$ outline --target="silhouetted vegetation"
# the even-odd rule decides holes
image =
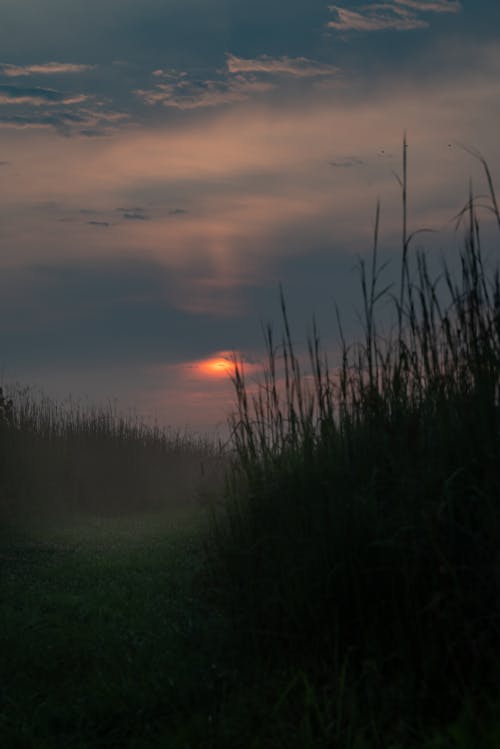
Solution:
[[[118,414],[112,407],[85,407],[71,400],[62,405],[28,388],[12,387],[8,398],[2,393],[0,400],[0,521],[3,525],[36,523],[45,518],[86,513],[105,515],[192,508],[196,493],[203,485],[203,465],[218,456],[218,448],[208,440],[177,431],[164,430]]]
[[[238,458],[228,484],[228,503],[215,513],[211,551],[214,582],[248,648],[274,664],[293,664],[306,675],[289,684],[300,714],[312,700],[318,715],[308,746],[351,746],[353,722],[372,745],[387,747],[390,741],[408,742],[423,725],[428,730],[454,719],[468,700],[480,699],[498,680],[500,615],[500,287],[498,270],[488,271],[484,264],[476,203],[472,195],[459,218],[467,223],[458,279],[445,264],[441,278],[431,279],[425,254],[419,251],[412,264],[406,216],[406,142],[404,146],[402,263],[400,289],[382,289],[378,257],[379,212],[377,207],[371,268],[362,260],[359,266],[364,314],[364,341],[351,347],[344,339],[341,323],[342,365],[331,371],[315,330],[309,342],[310,374],[303,376],[303,364],[293,342],[283,295],[281,300],[284,332],[279,342],[267,328],[268,365],[257,393],[249,392],[241,362],[235,361],[234,383],[239,407],[232,424]],[[382,335],[377,321],[376,304],[391,296],[394,312],[392,329]],[[500,227],[500,216],[488,166],[481,156],[490,191],[490,208]]]

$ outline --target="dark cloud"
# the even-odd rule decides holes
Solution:
[[[142,221],[149,220],[149,216],[146,215],[142,213],[132,213],[126,212],[123,214],[123,218],[129,220],[138,220]]]
[[[117,210],[122,214],[122,218],[128,220],[132,220],[145,221],[150,219],[150,218],[142,207],[137,207],[135,208],[118,208]]]
[[[156,363],[173,363],[207,356],[215,350],[232,350],[245,342],[255,345],[259,337],[258,323],[237,315],[221,318],[181,311],[169,301],[169,291],[178,285],[179,279],[164,267],[152,261],[130,258],[88,263],[81,262],[68,265],[42,265],[5,270],[0,277],[0,362],[11,369],[21,366],[67,366],[99,361],[101,365],[131,363],[145,365]]]
[[[67,113],[34,112],[30,114],[16,114],[12,115],[0,113],[0,126],[5,126],[23,129],[28,129],[44,127],[52,128],[62,135],[69,135],[73,132],[75,128],[82,120],[78,115]]]
[[[87,222],[90,225],[99,227],[106,228],[110,227],[112,225],[110,223],[105,221],[100,221],[92,220]]]
[[[270,321],[278,331],[281,325],[279,306],[279,283],[283,284],[297,341],[305,342],[307,326],[314,311],[328,334],[332,333],[335,300],[351,314],[356,283],[353,255],[335,251],[327,243],[310,250],[307,256],[290,256],[270,265],[268,282],[255,284],[243,283],[237,287],[213,289],[218,298],[235,295],[244,303],[241,313],[219,316],[180,310],[170,300],[186,279],[156,262],[134,257],[59,265],[34,265],[22,268],[5,270],[0,278],[0,363],[12,369],[19,366],[70,366],[99,361],[100,366],[132,363],[142,366],[198,360],[218,350],[256,351],[262,347],[262,325]],[[304,297],[304,288],[311,289]],[[330,328],[324,323],[332,321]]]
[[[169,215],[184,215],[188,213],[189,212],[185,209],[179,208],[175,208],[169,211]]]
[[[102,136],[110,134],[115,130],[118,123],[127,118],[123,113],[95,110],[84,107],[77,109],[59,108],[55,107],[45,111],[41,106],[35,106],[31,109],[20,113],[12,114],[8,110],[5,114],[0,107],[0,126],[11,127],[21,129],[46,128],[52,129],[61,135],[68,136],[78,134],[86,136]]]
[[[333,167],[347,168],[362,165],[366,162],[358,157],[354,156],[347,156],[329,162],[329,165]]]
[[[0,84],[0,104],[32,104],[36,106],[42,104],[66,104],[79,103],[85,100],[87,97],[81,94],[73,95],[56,90],[37,87],[21,87],[5,84]]]

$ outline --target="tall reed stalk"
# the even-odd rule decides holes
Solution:
[[[350,664],[375,663],[381,690],[388,680],[404,683],[405,709],[436,717],[439,693],[439,711],[452,710],[460,696],[493,678],[500,634],[500,351],[500,286],[498,269],[491,273],[484,264],[476,200],[471,192],[460,220],[467,221],[458,277],[445,264],[441,280],[431,277],[425,253],[417,252],[412,265],[407,220],[407,141],[403,145],[403,221],[400,287],[397,295],[382,284],[378,257],[380,206],[376,209],[371,269],[361,260],[360,276],[364,315],[364,340],[353,346],[347,344],[338,315],[341,345],[341,366],[331,369],[314,324],[308,347],[310,370],[305,376],[292,338],[284,296],[281,291],[283,334],[278,344],[270,326],[266,327],[267,361],[263,382],[253,395],[247,384],[242,363],[235,360],[234,374],[237,408],[231,425],[237,460],[227,487],[227,502],[215,516],[210,550],[214,579],[231,608],[246,642],[266,657],[314,661],[320,673],[340,674],[348,657]],[[377,326],[377,306],[381,299],[392,299],[396,334],[382,337]],[[489,207],[500,227],[500,215],[489,168],[480,155],[489,187]]]

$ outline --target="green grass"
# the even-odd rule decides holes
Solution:
[[[309,364],[295,346],[282,294],[283,334],[279,342],[267,328],[268,364],[259,388],[248,388],[241,363],[235,361],[236,412],[232,421],[232,452],[224,454],[207,442],[159,431],[119,418],[114,412],[33,400],[28,392],[14,391],[12,408],[0,395],[0,563],[0,745],[15,749],[166,747],[178,749],[497,749],[500,739],[500,276],[484,259],[475,198],[471,195],[458,221],[466,228],[456,275],[445,264],[440,279],[432,279],[424,253],[415,253],[407,227],[406,142],[402,178],[403,233],[399,288],[384,288],[378,261],[379,209],[376,214],[372,262],[359,261],[364,332],[361,342],[347,344],[340,323],[341,357],[338,366],[331,367],[314,326],[308,349]],[[491,214],[500,227],[500,216],[489,168],[480,155],[488,185]],[[380,321],[379,304],[392,300],[392,325]]]
[[[184,746],[180,738],[184,730],[194,741],[201,730],[209,736],[211,714],[215,715],[222,690],[230,684],[231,653],[227,649],[227,623],[192,594],[193,580],[201,569],[199,530],[191,526],[172,527],[157,518],[137,528],[134,522],[87,523],[77,528],[54,529],[41,536],[3,544],[1,553],[2,565],[1,673],[2,697],[0,732],[2,747],[154,746],[160,733],[172,740],[169,746]],[[200,724],[192,727],[193,718]]]
[[[85,517],[79,524],[46,526],[39,532],[3,538],[0,549],[2,617],[0,627],[0,744],[11,749],[37,749],[113,747],[168,747],[174,749],[243,749],[285,746],[300,749],[327,746],[340,729],[329,726],[331,708],[349,714],[327,690],[317,691],[305,672],[292,664],[276,671],[242,646],[232,620],[201,593],[206,583],[203,543],[206,533],[203,517],[173,524],[168,515],[111,520]],[[318,721],[323,724],[324,742],[318,744]]]

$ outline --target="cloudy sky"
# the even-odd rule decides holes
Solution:
[[[477,192],[485,190],[480,166],[459,144],[478,147],[497,176],[500,171],[499,115],[500,111],[500,4],[495,0],[389,0],[368,3],[349,0],[330,6],[326,0],[45,0],[1,0],[0,7],[0,358],[2,381],[32,384],[61,399],[67,395],[101,402],[116,399],[119,406],[167,424],[205,429],[223,421],[234,400],[224,367],[217,364],[225,352],[238,351],[254,368],[262,355],[261,322],[279,321],[278,284],[285,288],[297,342],[304,341],[311,314],[317,315],[326,347],[335,349],[334,303],[344,311],[349,325],[359,299],[355,260],[370,252],[376,200],[382,203],[381,253],[391,262],[387,273],[396,275],[399,254],[401,146],[404,130],[408,135],[410,229],[434,228],[428,244],[432,253],[457,242],[452,219],[466,201],[469,176]]]

